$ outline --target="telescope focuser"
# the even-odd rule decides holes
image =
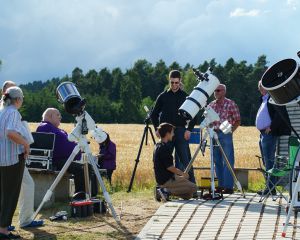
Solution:
[[[198,81],[206,81],[210,80],[207,78],[209,77],[208,73],[203,73],[198,70],[199,69],[193,68],[192,68],[194,75],[197,77]],[[211,71],[210,69],[212,68],[210,68],[207,70]]]

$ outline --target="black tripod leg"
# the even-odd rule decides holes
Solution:
[[[154,135],[152,130],[151,127],[148,126],[148,128],[150,132],[151,137],[153,141],[154,146],[156,143]]]
[[[145,145],[148,145],[148,126],[146,126],[147,130],[146,131],[146,138]]]
[[[131,191],[135,175],[137,169],[137,165],[138,165],[142,149],[144,141],[146,136],[147,130],[147,126],[145,126],[144,131],[141,142],[139,148],[137,157],[135,161],[135,165],[133,170],[130,182],[127,192],[129,193]]]

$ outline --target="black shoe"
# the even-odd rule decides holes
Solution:
[[[163,191],[162,188],[158,188],[157,190],[159,196],[160,194],[160,197],[163,202],[167,202],[167,197]]]
[[[263,195],[267,195],[269,192],[269,190],[267,189],[263,190],[261,190],[256,193],[261,196]],[[277,193],[276,194],[276,189],[274,189],[271,191],[271,195],[276,195]]]
[[[21,236],[16,234],[10,233],[7,235],[9,238],[10,239],[21,239]]]
[[[268,191],[269,190],[261,190],[257,191],[257,194],[261,196],[264,195],[266,195]]]
[[[155,187],[154,190],[154,196],[155,200],[159,202],[163,201],[164,202],[169,201],[170,194],[165,188]]]
[[[216,187],[215,192],[216,193],[223,193],[221,192],[225,189],[222,187]]]
[[[154,199],[159,202],[161,201],[161,197],[159,193],[158,192],[159,187],[154,187]]]
[[[199,197],[197,190],[195,193],[194,191],[192,198],[196,199],[200,198]]]
[[[18,235],[10,233],[6,235],[7,234],[0,233],[0,239],[6,239],[4,240],[15,239],[21,239],[20,235]]]
[[[230,188],[224,188],[223,193],[224,194],[233,194],[234,192],[234,190]]]

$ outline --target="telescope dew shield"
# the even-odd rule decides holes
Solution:
[[[201,109],[206,106],[208,98],[212,95],[215,89],[219,86],[220,82],[216,76],[214,76],[209,70],[204,74],[205,80],[199,82],[199,83],[194,89],[191,94],[187,97],[185,101],[179,109],[179,114],[183,117],[188,120],[192,120],[200,110]]]
[[[296,99],[300,94],[300,77],[299,66],[295,59],[285,59],[276,63],[266,70],[262,77],[261,81],[262,85],[268,92],[276,105],[284,105],[288,104]]]
[[[77,115],[81,113],[85,105],[85,100],[81,98],[81,97],[74,83],[70,82],[65,82],[60,84],[57,88],[56,93],[59,102],[60,102],[64,104],[65,111],[71,114],[75,114]]]

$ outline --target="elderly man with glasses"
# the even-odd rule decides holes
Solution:
[[[189,146],[189,142],[191,131],[196,123],[196,119],[194,119],[187,124],[186,120],[178,114],[178,110],[185,100],[188,95],[181,88],[181,73],[177,70],[172,70],[169,74],[169,88],[160,94],[157,99],[155,105],[151,114],[151,119],[153,124],[156,131],[156,134],[159,138],[159,134],[157,130],[159,124],[163,123],[167,123],[171,124],[176,127],[174,133],[175,136],[173,141],[168,145],[173,153],[174,147],[176,152],[175,163],[176,168],[184,171],[188,164],[190,160],[191,156]],[[193,169],[191,169],[189,173],[189,180],[195,184],[195,179]]]
[[[234,167],[234,159],[233,132],[240,126],[241,120],[240,115],[238,107],[234,101],[226,98],[226,87],[224,84],[220,84],[216,89],[214,93],[215,100],[209,104],[219,115],[220,121],[213,123],[215,131],[217,132],[219,140],[233,169]],[[216,173],[218,180],[218,191],[223,191],[224,194],[229,194],[233,193],[233,186],[234,182],[230,172],[226,165],[225,161],[223,157],[219,148],[215,146],[214,151],[214,160],[216,169]],[[219,130],[220,124],[227,120],[232,126],[232,133],[225,134]]]

